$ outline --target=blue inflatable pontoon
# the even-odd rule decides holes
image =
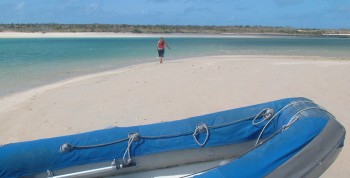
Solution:
[[[111,128],[73,135],[9,144],[0,146],[0,177],[53,177],[57,178],[70,177],[108,177],[112,176],[125,177],[160,177],[164,176],[183,177],[201,177],[205,178],[222,177],[232,178],[261,177],[319,177],[336,159],[344,144],[345,134],[345,128],[326,109],[305,98],[289,98],[276,101],[189,118],[182,120],[140,126]]]

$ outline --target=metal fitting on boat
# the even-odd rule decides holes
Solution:
[[[267,108],[264,114],[264,119],[267,120],[271,119],[274,115],[274,109],[270,108]]]
[[[74,148],[71,144],[67,143],[66,143],[62,145],[61,144],[60,151],[62,153],[64,153],[72,151]]]
[[[133,143],[134,142],[135,142],[140,140],[141,138],[139,137],[141,137],[139,133],[135,132],[136,133],[129,133],[128,137],[130,141],[131,138]]]
[[[197,133],[204,133],[208,131],[208,128],[206,124],[198,124],[196,128],[197,129]]]
[[[49,170],[47,170],[47,177],[53,177],[54,176],[53,172],[52,172]]]
[[[129,167],[136,166],[136,163],[134,162],[133,161],[127,164],[122,161],[117,161],[119,160],[114,159],[111,164],[112,167],[115,167],[115,169],[120,169]]]

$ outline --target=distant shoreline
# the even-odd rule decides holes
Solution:
[[[350,29],[324,29],[283,27],[275,26],[260,26],[238,25],[225,26],[203,25],[166,25],[162,24],[154,25],[142,25],[120,24],[69,24],[44,23],[40,24],[0,24],[0,32],[10,32],[45,33],[121,33],[129,33],[134,35],[155,34],[162,34],[166,35],[171,34],[189,34],[193,35],[197,34],[202,35],[224,35],[228,34],[249,35],[279,35],[290,36],[288,35],[297,36],[322,36],[323,34],[332,35],[342,35],[342,37],[346,37],[350,35]]]
[[[126,37],[124,38],[141,37],[178,37],[258,37],[281,36],[306,36],[325,37],[329,37],[350,38],[350,34],[331,34],[313,35],[297,34],[275,33],[217,33],[213,34],[207,33],[147,33],[115,32],[49,32],[45,33],[41,32],[0,32],[0,38],[121,38]]]

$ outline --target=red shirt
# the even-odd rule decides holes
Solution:
[[[161,40],[159,40],[158,43],[158,49],[164,49],[166,42]]]

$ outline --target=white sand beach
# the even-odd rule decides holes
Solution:
[[[0,99],[0,144],[79,133],[114,126],[124,126],[139,125],[176,120],[199,115],[290,97],[305,97],[314,101],[327,109],[344,125],[348,132],[350,128],[349,112],[350,100],[350,59],[344,59],[301,56],[297,57],[285,56],[209,56],[196,58],[166,61],[162,65],[157,62],[137,65],[72,79],[9,96]],[[350,157],[349,138],[347,137],[342,151],[335,163],[324,173],[323,178],[343,178],[350,177],[348,158]]]

